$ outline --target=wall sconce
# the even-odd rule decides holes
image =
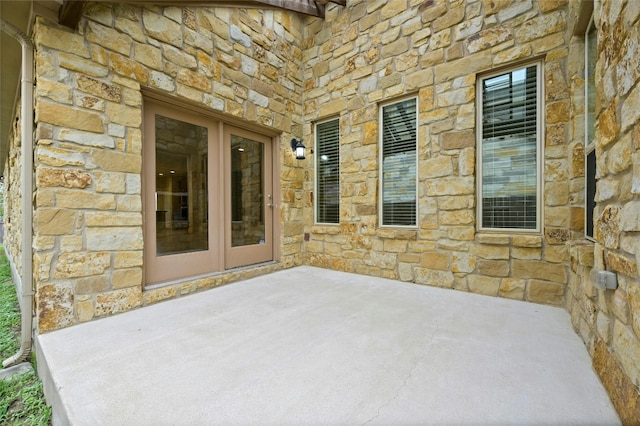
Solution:
[[[303,140],[296,140],[294,137],[291,141],[291,147],[294,152],[295,152],[296,158],[296,159],[300,160],[305,159],[305,150],[306,148],[302,141]]]

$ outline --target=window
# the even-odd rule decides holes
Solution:
[[[339,203],[340,199],[339,172],[340,157],[339,118],[316,124],[316,192],[317,196],[316,213],[316,223],[339,224]]]
[[[381,195],[382,201],[381,226],[416,226],[417,208],[416,209],[417,190],[417,98],[412,98],[383,106],[380,113],[382,126],[381,139]]]
[[[594,138],[595,134],[595,67],[597,51],[597,33],[592,17],[587,29],[585,36],[585,148],[585,152],[586,156],[585,161],[585,236],[592,240],[594,236],[594,221],[593,221],[595,205],[596,179],[596,164],[597,162]]]
[[[479,140],[479,222],[482,229],[504,229],[539,230],[540,214],[540,110],[540,64],[537,63],[520,68],[487,76],[480,79],[478,86]]]

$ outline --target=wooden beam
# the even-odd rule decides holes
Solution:
[[[81,0],[65,0],[62,5],[59,12],[59,23],[72,29],[76,30],[81,17],[84,6],[87,1]]]

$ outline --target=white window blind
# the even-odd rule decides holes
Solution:
[[[417,125],[416,121],[417,107],[416,98],[407,100],[382,107],[382,200],[382,225],[416,226],[416,201]]]
[[[317,195],[316,214],[316,222],[322,223],[339,224],[339,203],[340,199],[339,180],[339,165],[340,161],[339,154],[340,143],[339,132],[339,119],[329,121],[317,124],[316,129],[316,191]]]
[[[481,165],[482,169],[481,182],[481,223],[484,228],[528,229],[537,230],[538,206],[538,116],[539,112],[538,97],[538,65],[533,65],[481,80],[482,97],[481,102],[482,119],[481,124]]]

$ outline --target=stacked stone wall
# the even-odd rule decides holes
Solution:
[[[21,109],[18,107],[9,137],[8,146],[8,153],[4,168],[3,206],[4,212],[4,233],[2,243],[6,252],[11,258],[16,266],[16,271],[22,277],[22,269],[18,266],[22,264],[22,211],[22,203],[20,195],[22,191],[21,177],[22,169],[22,154],[21,149],[22,145],[21,132]],[[20,105],[20,100],[19,98],[16,105]],[[27,281],[26,285],[30,285],[31,281]]]
[[[569,252],[567,244],[573,234],[581,234],[584,211],[576,182],[583,180],[583,159],[570,151],[570,87],[568,79],[570,9],[567,1],[522,2],[518,1],[353,1],[346,8],[328,7],[326,19],[307,26],[305,33],[304,119],[306,140],[313,141],[313,122],[334,116],[340,116],[340,226],[313,225],[313,155],[309,161],[305,190],[305,231],[309,236],[305,248],[306,264],[520,300],[563,305],[569,274]],[[544,220],[539,233],[508,232],[478,232],[476,218],[476,85],[479,74],[537,59],[542,61],[544,94],[543,199]],[[411,95],[418,96],[418,226],[414,229],[379,227],[379,103]]]
[[[640,166],[640,3],[635,1],[602,0],[595,3],[594,17],[598,38],[596,69],[596,126],[597,186],[594,219],[595,242],[574,241],[571,246],[571,272],[567,304],[575,329],[584,340],[592,356],[595,368],[608,391],[624,424],[636,424],[640,415],[640,286]],[[593,285],[590,274],[594,270],[607,270],[615,272],[619,287],[615,290],[601,290]],[[580,129],[584,122],[579,116],[581,104],[580,91],[576,91],[576,128]],[[576,68],[575,81],[581,86],[582,71]],[[576,48],[577,56],[579,62],[580,51]]]
[[[143,88],[147,87],[161,93],[199,105],[214,112],[282,133],[284,147],[292,134],[300,137],[302,117],[301,93],[302,81],[301,16],[282,11],[232,8],[189,8],[142,6],[88,2],[75,32],[39,17],[34,28],[36,51],[36,177],[34,265],[37,294],[36,298],[39,332],[44,332],[253,275],[277,269],[279,265],[229,273],[143,291],[142,156]],[[283,201],[275,220],[281,219],[281,265],[290,266],[301,262],[302,226],[302,171],[287,149],[279,149],[282,178],[280,182]]]

